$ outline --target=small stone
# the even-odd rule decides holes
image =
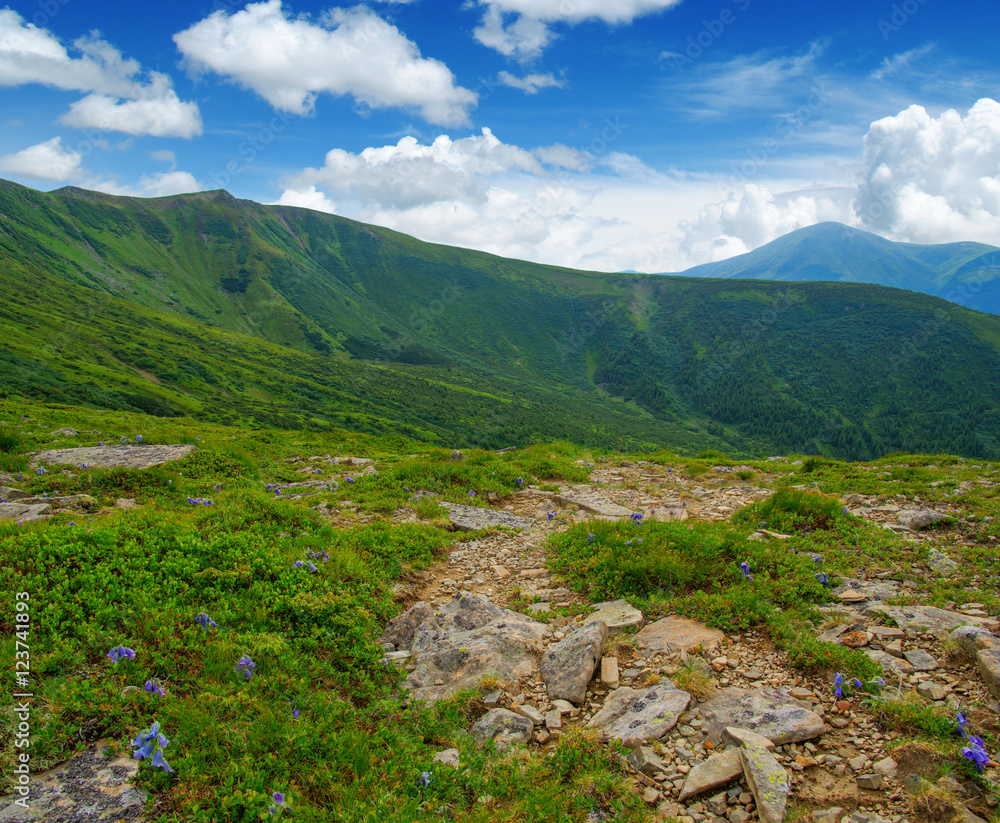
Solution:
[[[917,692],[926,699],[933,701],[944,700],[948,693],[944,687],[931,681],[925,681],[917,684]]]
[[[620,682],[618,662],[617,658],[606,656],[601,659],[601,681],[610,688],[617,688]]]
[[[938,668],[938,662],[925,650],[920,648],[904,651],[903,656],[913,667],[917,671],[931,671]]]
[[[548,730],[558,730],[562,728],[561,718],[562,714],[558,709],[553,709],[545,713],[545,725]]]
[[[658,755],[649,747],[641,746],[632,750],[628,757],[630,764],[638,771],[647,775],[652,776],[662,773],[666,771],[666,766]]]
[[[849,758],[848,763],[854,772],[859,772],[863,771],[868,761],[868,759],[863,755],[861,755],[850,759]]]
[[[898,766],[895,760],[889,756],[876,762],[872,767],[874,772],[885,777],[891,777],[896,773]]]
[[[763,671],[760,668],[754,667],[747,671],[745,676],[750,680],[754,681],[762,679],[764,675]]]
[[[460,754],[458,749],[452,748],[436,753],[433,758],[432,761],[457,769],[460,764]]]
[[[877,790],[881,788],[883,780],[883,776],[880,774],[868,774],[866,775],[859,775],[857,778],[858,787],[862,789],[873,790]]]
[[[545,724],[545,717],[534,707],[527,704],[516,706],[515,711],[533,722],[536,726]]]
[[[899,638],[898,639],[885,643],[883,647],[884,651],[889,654],[898,659],[903,659],[903,653],[902,642]]]
[[[774,751],[775,745],[771,740],[750,730],[730,726],[725,728],[723,735],[723,739],[727,742],[735,746],[739,746],[745,743],[754,743],[762,746],[770,751]]]
[[[651,788],[647,788],[643,793],[643,801],[649,805],[654,805],[660,800],[660,793],[657,789]]]

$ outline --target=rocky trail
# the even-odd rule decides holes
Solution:
[[[997,801],[948,775],[939,779],[939,758],[923,744],[910,743],[879,714],[849,696],[838,698],[829,679],[804,677],[759,633],[728,634],[679,616],[651,619],[623,600],[591,606],[548,571],[546,547],[550,535],[587,518],[625,518],[639,512],[648,520],[722,520],[772,492],[766,485],[745,483],[735,474],[745,467],[714,467],[715,479],[703,485],[657,464],[625,461],[593,470],[590,484],[560,486],[558,491],[529,488],[479,506],[441,503],[456,532],[505,527],[474,539],[455,542],[448,556],[398,584],[396,597],[407,609],[387,626],[383,638],[384,664],[404,670],[409,700],[435,702],[461,689],[482,689],[481,707],[468,733],[481,744],[492,741],[500,751],[519,744],[545,757],[572,727],[586,727],[628,749],[626,765],[638,792],[660,820],[676,818],[683,823],[780,823],[794,808],[796,820],[808,814],[818,823],[924,823],[957,815],[966,823],[976,823],[994,812]],[[966,711],[974,729],[1000,730],[1000,623],[978,603],[951,604],[948,610],[919,604],[924,580],[955,567],[948,548],[964,540],[961,530],[923,532],[921,528],[946,516],[962,518],[958,507],[929,509],[918,499],[882,499],[853,494],[842,499],[852,513],[918,543],[933,542],[926,569],[841,581],[820,638],[861,649],[883,664],[887,694],[915,693],[928,702]],[[930,777],[961,804],[915,818],[910,796],[926,792]],[[280,487],[292,499],[322,490],[327,478]],[[347,505],[342,512],[320,502],[315,508],[336,521],[364,523]],[[463,768],[457,748],[438,752],[436,768]],[[331,458],[334,467],[375,472],[372,461]],[[54,786],[74,761],[39,778]],[[780,545],[783,535],[762,530],[753,537]],[[907,606],[886,602],[903,592],[913,596]],[[414,520],[413,509],[402,509],[393,519]],[[17,504],[61,507],[52,500]],[[589,819],[607,819],[597,807]]]
[[[402,601],[415,604],[389,625],[383,638],[386,664],[405,668],[411,699],[433,701],[462,688],[483,687],[483,714],[469,730],[473,737],[503,749],[520,742],[544,754],[570,727],[584,726],[625,744],[637,791],[661,818],[691,823],[781,822],[789,802],[821,822],[881,820],[909,823],[911,798],[938,763],[920,743],[898,747],[904,737],[855,700],[837,698],[828,680],[802,677],[786,665],[784,653],[753,632],[733,636],[677,616],[650,621],[624,600],[596,605],[594,612],[571,618],[551,611],[563,606],[583,607],[583,601],[547,572],[545,545],[550,534],[579,519],[627,517],[634,511],[655,519],[727,519],[735,510],[767,496],[770,490],[744,484],[707,489],[652,465],[622,464],[593,472],[594,485],[563,488],[558,493],[526,488],[498,511],[450,505],[449,517],[458,528],[482,528],[502,511],[515,530],[465,542],[399,592]],[[962,604],[958,610],[890,605],[883,602],[920,585],[886,578],[842,580],[823,639],[861,649],[883,664],[888,693],[915,690],[923,699],[958,709],[979,702],[993,708],[971,712],[976,728],[997,729],[1000,694],[998,623],[977,604]],[[932,539],[918,530],[944,516],[911,500],[897,505],[853,495],[844,500],[856,514],[919,542]],[[991,813],[997,798],[972,796],[951,776],[943,786],[969,802],[954,810],[968,823]],[[954,562],[941,550],[931,551],[929,575]],[[438,755],[443,767],[461,767],[457,749]],[[763,531],[755,537],[779,541],[783,536]]]

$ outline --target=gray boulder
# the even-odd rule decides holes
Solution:
[[[527,677],[535,672],[547,627],[519,613],[499,608],[484,598],[463,592],[415,630],[411,649],[414,665],[407,681],[416,700],[432,701],[448,697],[457,690],[476,687],[484,675],[494,675],[505,681]]]
[[[919,530],[942,520],[947,519],[947,516],[931,509],[921,508],[904,510],[897,513],[897,521],[906,528],[913,530]]]
[[[534,725],[530,719],[505,709],[493,709],[475,722],[470,731],[471,736],[478,744],[483,745],[493,741],[499,751],[504,751],[510,748],[514,743],[525,743],[530,740]]]
[[[791,786],[788,774],[782,766],[766,748],[752,741],[744,741],[740,750],[744,775],[756,802],[758,814],[762,823],[782,823]]]
[[[691,769],[686,778],[679,797],[679,801],[683,802],[689,798],[707,791],[717,789],[731,782],[743,774],[743,767],[739,748],[733,748],[711,756]]]
[[[642,613],[636,609],[624,599],[613,600],[595,604],[595,611],[586,618],[586,623],[600,621],[606,624],[610,636],[614,636],[623,632],[627,629],[641,626],[643,621]]]
[[[609,634],[607,625],[600,620],[586,624],[563,640],[550,647],[542,657],[540,669],[550,700],[563,699],[578,704],[584,701],[588,683],[592,677]]]
[[[434,611],[428,603],[420,601],[405,612],[390,621],[381,639],[381,643],[391,643],[397,651],[411,648],[415,631],[427,621],[433,619]]]

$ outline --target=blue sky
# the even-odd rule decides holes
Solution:
[[[528,259],[599,270],[673,271],[752,249],[797,227],[836,219],[902,241],[1000,240],[1000,67],[995,44],[998,7],[968,0],[809,3],[767,0],[421,0],[360,5],[272,0],[156,3],[141,10],[135,3],[37,0],[0,6],[0,176],[43,190],[73,185],[120,194],[154,196],[224,187],[238,197],[322,209],[442,242]]]

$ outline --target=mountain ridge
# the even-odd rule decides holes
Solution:
[[[897,450],[993,455],[1000,441],[1000,320],[920,293],[860,283],[793,282],[584,272],[423,242],[398,232],[307,209],[256,204],[220,191],[152,199],[120,198],[70,188],[46,194],[8,183],[0,187],[0,283],[7,292],[0,383],[6,393],[294,428],[343,428],[494,447],[557,437],[601,446],[721,448],[737,454],[792,451],[858,458]]]

